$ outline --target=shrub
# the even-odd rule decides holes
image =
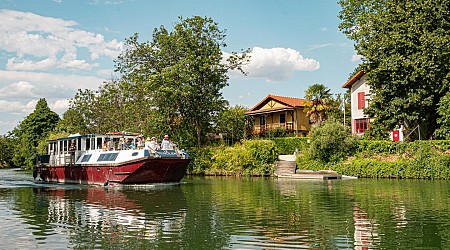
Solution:
[[[278,153],[276,145],[273,141],[267,140],[245,140],[240,144],[236,144],[231,147],[222,146],[197,149],[193,149],[189,152],[194,159],[190,164],[189,171],[194,174],[202,174],[206,173],[219,174],[234,174],[257,175],[271,175],[274,171],[274,163],[278,156]]]
[[[188,149],[189,154],[193,159],[189,165],[188,170],[189,173],[194,174],[201,174],[205,173],[205,170],[210,168],[212,163],[212,158],[214,154],[214,149],[210,147],[198,148],[193,148]]]
[[[310,152],[309,152],[311,159],[316,160],[327,163],[329,162],[333,162],[335,163],[345,159],[352,153],[353,153],[356,147],[356,141],[354,137],[350,133],[349,129],[342,124],[333,120],[328,120],[320,126],[315,128],[311,132],[311,141]]]

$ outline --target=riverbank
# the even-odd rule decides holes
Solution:
[[[358,142],[356,153],[343,162],[323,164],[300,157],[297,158],[297,165],[307,169],[316,170],[326,168],[330,168],[341,174],[365,178],[401,178],[424,179],[450,179],[450,141],[416,141],[411,143],[384,141],[368,141],[362,140]]]
[[[189,169],[189,174],[204,175],[214,175],[237,176],[241,175],[256,176],[272,176],[275,170],[275,162],[279,154],[293,154],[297,149],[298,155],[296,160],[297,169],[314,170],[332,169],[339,174],[364,178],[402,178],[425,179],[450,179],[450,141],[430,141],[417,141],[409,143],[401,142],[364,140],[357,140],[353,154],[345,160],[340,162],[328,163],[308,159],[305,155],[309,147],[308,138],[287,137],[285,138],[276,138],[269,140],[248,140],[230,147],[222,146],[196,149],[191,152],[194,158]]]

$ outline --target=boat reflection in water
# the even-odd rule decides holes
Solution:
[[[161,237],[175,237],[180,228],[184,228],[187,206],[185,198],[179,185],[157,185],[148,187],[141,187],[138,191],[135,187],[109,188],[92,188],[70,190],[60,189],[45,191],[48,198],[48,221],[52,224],[60,225],[72,231],[67,235],[73,235],[76,239],[71,238],[69,242],[76,242],[77,246],[86,247],[92,247],[95,242],[95,248],[102,247],[109,247],[112,243],[116,244],[120,243],[127,244],[131,238],[141,239],[156,240]]]

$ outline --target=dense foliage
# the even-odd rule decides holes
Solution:
[[[310,159],[328,163],[329,162],[338,162],[344,159],[354,151],[355,145],[355,138],[352,136],[348,127],[334,120],[328,120],[320,126],[314,128],[311,132],[311,144],[309,149],[307,153]]]
[[[196,174],[223,175],[269,175],[273,173],[275,169],[275,165],[274,163],[279,154],[275,142],[268,140],[245,140],[241,143],[238,143],[230,147],[223,146],[215,147],[206,147],[191,151],[190,152],[194,159],[190,166],[189,172]]]
[[[447,93],[446,95],[442,97],[438,105],[437,111],[439,116],[440,116],[437,121],[438,125],[439,125],[439,129],[436,130],[436,136],[443,139],[450,140],[450,93]]]
[[[0,136],[0,168],[6,167],[10,167],[12,163],[13,151],[14,147],[13,140],[7,135],[3,136]]]
[[[233,145],[234,143],[245,139],[246,135],[247,127],[246,129],[247,123],[247,119],[245,115],[248,109],[242,106],[237,105],[232,107],[228,107],[220,111],[217,118],[216,125],[216,134],[222,134],[224,139],[229,145]]]
[[[31,169],[34,165],[37,154],[37,147],[40,141],[46,139],[48,135],[60,120],[59,116],[48,108],[47,103],[45,99],[40,99],[37,104],[35,110],[24,119],[12,132],[13,136],[12,140],[14,144],[12,161],[13,165],[27,169]]]
[[[358,140],[356,152],[352,156],[345,160],[337,163],[328,163],[324,164],[301,156],[297,158],[297,164],[303,168],[313,170],[332,169],[341,174],[359,177],[370,178],[398,178],[431,179],[450,179],[450,156],[448,153],[450,149],[450,141],[417,141],[410,143],[388,141]]]
[[[240,69],[241,63],[246,59],[246,53],[238,54],[233,52],[224,63],[224,55],[220,48],[226,47],[224,30],[220,30],[217,24],[210,18],[195,16],[187,19],[180,18],[180,22],[175,24],[172,32],[163,26],[154,30],[152,41],[139,42],[137,34],[126,40],[125,50],[116,61],[116,66],[125,81],[141,86],[145,95],[141,100],[148,102],[152,106],[145,111],[153,110],[153,122],[159,125],[159,129],[182,131],[188,132],[188,137],[194,137],[198,146],[204,143],[206,134],[212,131],[214,117],[228,105],[227,101],[223,97],[221,91],[228,83],[227,71],[231,69]]]
[[[138,84],[134,84],[124,80],[114,79],[104,83],[97,91],[89,90],[79,90],[71,101],[70,109],[82,119],[86,125],[86,129],[89,133],[105,133],[111,131],[128,131],[146,133],[150,134],[155,131],[157,122],[151,103],[148,101],[148,97],[142,85]],[[79,130],[85,130],[83,126]],[[164,134],[164,130],[158,134]]]
[[[275,143],[277,147],[278,152],[283,155],[288,155],[293,154],[296,152],[301,152],[307,150],[309,147],[310,138],[306,137],[278,137],[272,139]]]
[[[439,101],[450,89],[450,42],[450,0],[405,1],[383,0],[340,0],[339,2],[342,7],[339,17],[343,20],[339,27],[347,36],[355,42],[355,48],[358,54],[363,56],[363,63],[362,68],[367,72],[368,82],[373,91],[370,100],[370,104],[366,111],[369,116],[374,117],[389,130],[396,126],[403,125],[408,129],[412,129],[418,125],[426,131],[426,138],[430,138],[438,127],[437,121],[438,115],[436,111]]]

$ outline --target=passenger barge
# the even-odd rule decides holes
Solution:
[[[39,176],[42,181],[49,182],[70,183],[94,185],[126,184],[141,184],[158,183],[179,182],[184,176],[191,158],[186,151],[178,149],[174,144],[170,149],[162,150],[155,150],[145,147],[124,150],[119,143],[123,141],[130,140],[136,142],[140,135],[131,133],[110,133],[106,134],[71,135],[68,137],[48,141],[48,154],[38,156],[36,167],[33,173],[35,179]]]

